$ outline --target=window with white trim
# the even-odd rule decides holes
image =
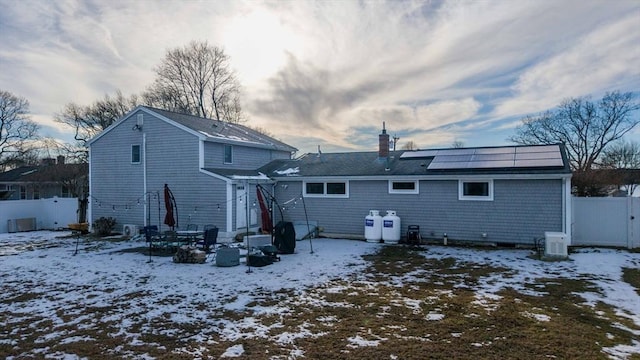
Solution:
[[[411,181],[404,181],[388,180],[388,192],[391,194],[419,194],[419,180]]]
[[[232,164],[233,162],[233,149],[232,145],[224,145],[224,163],[227,164]]]
[[[349,198],[349,185],[348,181],[321,181],[313,182],[304,182],[303,187],[303,195],[306,197],[322,197],[345,198]]]
[[[459,180],[459,200],[465,200],[488,201],[493,201],[493,180]]]
[[[141,161],[141,146],[139,145],[132,145],[131,148],[131,163],[134,164],[139,164]]]

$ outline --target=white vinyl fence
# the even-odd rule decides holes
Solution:
[[[572,197],[572,206],[573,212],[572,245],[609,246],[632,248],[640,248],[640,197],[618,197],[596,198]]]
[[[31,230],[31,226],[28,224],[33,224],[34,230],[67,228],[68,224],[77,222],[78,198],[55,198],[32,200],[12,200],[0,201],[0,233],[4,233],[18,231],[22,231],[25,227]]]

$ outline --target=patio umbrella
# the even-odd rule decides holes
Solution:
[[[166,211],[165,219],[164,220],[164,224],[168,225],[172,230],[176,224],[176,222],[174,217],[175,199],[172,192],[166,183],[164,186],[164,199]]]
[[[256,189],[257,193],[257,197],[261,211],[262,229],[265,232],[272,233],[272,221],[261,190],[261,187],[257,186]]]

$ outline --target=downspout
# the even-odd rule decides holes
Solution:
[[[143,133],[143,146],[142,144],[143,150],[143,198],[147,200],[148,202],[147,189],[147,163],[146,154],[147,150],[146,145],[146,133]],[[148,206],[143,206],[144,212],[143,216],[144,220],[144,226],[149,226],[147,219],[148,217]]]
[[[563,209],[564,213],[563,222],[563,231],[567,236],[568,241],[569,239],[569,246],[572,242],[572,237],[573,215],[572,205],[571,184],[571,177],[567,177],[563,179]]]
[[[92,174],[91,167],[92,169],[91,152],[91,148],[89,145],[88,153],[89,167],[88,165],[89,175],[88,173],[89,179],[89,188],[87,214],[88,230],[92,232],[92,222],[93,224],[92,215],[93,199],[91,194],[92,194],[93,185],[92,184]]]

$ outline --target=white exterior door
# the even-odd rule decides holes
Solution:
[[[236,188],[236,229],[242,228],[246,227],[246,222],[247,212],[246,206],[247,194],[247,190],[245,185],[237,185]]]

